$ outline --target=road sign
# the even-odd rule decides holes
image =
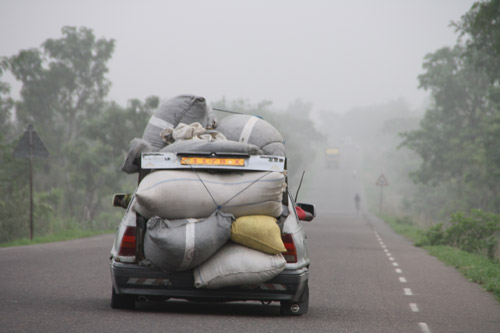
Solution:
[[[30,124],[23,134],[14,151],[12,156],[19,158],[42,157],[48,157],[49,153],[38,134],[34,129],[32,124]]]
[[[13,153],[13,156],[19,158],[25,158],[29,159],[29,167],[30,189],[30,240],[34,239],[33,238],[33,169],[32,164],[33,157],[47,157],[49,153],[38,134],[34,129],[32,124],[30,124],[25,131],[22,136]]]
[[[384,174],[381,174],[377,180],[376,183],[376,185],[380,187],[380,197],[379,208],[379,212],[382,212],[383,200],[383,187],[387,186],[389,185],[387,180]]]
[[[387,186],[389,185],[387,180],[383,174],[381,174],[378,179],[376,183],[377,186],[382,186],[380,187]]]

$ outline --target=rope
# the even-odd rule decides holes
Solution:
[[[230,198],[221,205],[218,205],[218,204],[210,191],[199,175],[197,171],[193,168],[192,164],[190,167],[192,171],[194,171],[198,178],[205,188],[210,196],[216,207],[217,207],[216,210],[219,210],[232,200],[245,191],[260,180],[272,172],[273,171],[269,171],[265,173],[264,174],[253,181],[248,185]]]
[[[203,181],[196,170],[194,169],[192,165],[190,165],[191,169],[194,171],[198,178],[205,188],[213,201],[216,207],[216,210],[220,210],[222,206],[219,206],[216,201],[215,199],[204,182]]]
[[[254,184],[260,180],[264,177],[271,173],[271,171],[268,171],[268,172],[264,174],[260,177],[255,180],[239,192],[237,193],[232,197],[222,204],[221,207],[225,206],[227,203],[245,191]]]

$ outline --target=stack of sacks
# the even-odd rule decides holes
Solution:
[[[206,103],[205,98],[192,95],[180,95],[161,103],[158,109],[154,111],[144,131],[142,138],[134,138],[130,143],[130,148],[128,153],[122,166],[123,171],[130,174],[138,172],[140,168],[140,163],[141,153],[159,151],[168,144],[163,138],[161,134],[164,130],[176,128],[180,123],[187,124],[198,123],[205,129],[213,129],[216,125],[216,118],[214,112]]]
[[[217,288],[229,286],[255,284],[271,279],[285,268],[286,262],[281,253],[285,251],[276,218],[282,214],[282,196],[286,186],[285,174],[279,172],[235,171],[218,172],[186,170],[157,170],[144,177],[137,188],[133,210],[148,220],[144,240],[144,255],[152,264],[167,272],[183,271],[193,269],[196,287]],[[140,158],[142,152],[220,152],[243,153],[251,155],[272,155],[285,156],[282,135],[270,124],[256,117],[243,115],[226,117],[221,123],[221,129],[214,130],[216,123],[215,117],[203,98],[191,95],[182,95],[162,103],[152,116],[141,138],[132,139],[129,153],[122,168],[127,174],[140,171]]]

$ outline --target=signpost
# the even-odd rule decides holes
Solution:
[[[383,200],[383,189],[384,187],[389,185],[387,180],[384,174],[381,174],[377,180],[376,183],[376,185],[380,187],[380,195],[379,210],[379,214],[382,210]]]
[[[34,129],[32,124],[30,124],[25,131],[22,136],[13,153],[13,156],[17,158],[25,158],[29,159],[29,168],[30,176],[29,174],[30,184],[30,240],[34,239],[33,238],[33,170],[32,172],[33,157],[47,157],[49,153],[46,148],[38,134]]]

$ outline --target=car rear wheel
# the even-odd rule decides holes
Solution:
[[[112,287],[111,306],[114,309],[134,309],[135,305],[135,297],[131,295],[117,294],[114,289]]]
[[[285,315],[300,315],[304,314],[308,312],[309,296],[309,290],[307,282],[304,289],[304,290],[298,302],[288,301],[280,301],[280,314]]]

